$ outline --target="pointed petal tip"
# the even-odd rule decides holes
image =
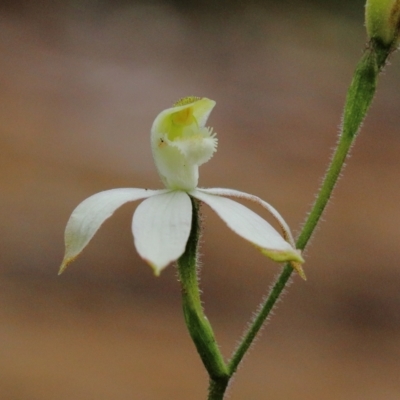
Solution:
[[[151,268],[155,277],[159,277],[163,268],[161,268],[148,260],[145,260],[146,262]]]
[[[58,276],[59,276],[65,271],[69,264],[73,262],[76,258],[77,257],[74,257],[70,258],[64,258],[64,259],[60,267],[58,272]]]
[[[150,266],[153,271],[153,273],[155,277],[159,277],[162,271],[168,264],[167,265],[163,265],[161,266],[156,264],[148,259],[143,258],[144,261]]]
[[[262,248],[258,248],[262,253],[274,261],[281,263],[284,262],[288,262],[291,266],[299,275],[303,280],[307,280],[305,273],[301,265],[305,262],[301,254],[301,251],[292,249],[292,251],[288,252],[280,252],[268,250]]]
[[[301,263],[292,261],[290,263],[293,269],[298,273],[301,278],[305,281],[307,280],[307,278],[303,269]]]
[[[298,273],[301,278],[305,281],[307,280],[307,278],[304,271],[302,267],[302,264],[305,262],[303,257],[302,256],[302,252],[300,249],[296,249],[296,253],[297,253],[298,257],[297,259],[290,262],[291,265],[294,270]]]
[[[154,276],[158,278],[160,275],[162,271],[165,267],[165,266],[160,268],[160,267],[153,264],[150,264],[149,262],[149,264],[153,271],[154,275]]]
[[[153,268],[153,272],[155,277],[159,277],[161,272],[160,270],[156,269]]]
[[[285,250],[271,249],[263,248],[258,246],[254,246],[257,248],[266,256],[276,262],[281,263],[286,262],[295,263],[300,265],[305,262],[298,250],[294,250],[291,246]]]
[[[64,272],[67,267],[67,266],[68,265],[63,263],[60,267],[58,272],[58,276],[59,276]]]
[[[162,270],[175,261],[184,253],[191,228],[192,210],[192,204],[190,199],[186,192],[178,191],[172,191],[167,193],[162,194],[147,199],[138,206],[135,212],[132,223],[132,228],[136,250],[142,259],[153,269],[155,276],[159,276]]]
[[[302,256],[301,250],[297,249],[295,250],[296,254],[296,258],[291,261],[293,261],[301,267],[301,263],[302,265],[305,261],[303,257]]]

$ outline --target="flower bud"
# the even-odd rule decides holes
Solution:
[[[368,38],[379,42],[385,46],[392,48],[397,46],[400,26],[400,0],[367,0],[365,8],[365,19]]]

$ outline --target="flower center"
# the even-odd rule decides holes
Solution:
[[[179,125],[188,125],[192,124],[194,119],[193,112],[193,108],[189,107],[175,113],[171,117],[174,124]]]
[[[172,114],[170,117],[170,125],[167,134],[168,139],[171,141],[186,139],[192,136],[198,129],[198,124],[196,119],[193,114],[193,107],[189,107]]]

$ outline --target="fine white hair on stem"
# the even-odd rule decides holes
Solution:
[[[276,300],[263,323],[257,334],[252,341],[250,346],[240,363],[238,365],[235,374],[243,363],[243,359],[247,356],[254,345],[259,339],[261,335],[260,334],[267,325],[270,319],[274,314],[274,312],[277,306],[282,300],[287,291],[287,289],[293,282],[292,276],[290,277],[280,295]],[[245,329],[243,333],[237,343],[237,345],[233,353],[234,354],[244,339],[257,318],[264,307],[270,295],[274,288],[275,284],[278,280],[280,276],[278,273],[269,288],[268,294],[263,297],[261,302],[255,311],[254,311],[250,320],[247,324]]]

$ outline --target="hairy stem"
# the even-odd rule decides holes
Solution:
[[[227,367],[216,342],[212,328],[205,314],[201,303],[197,272],[197,253],[200,234],[199,205],[197,200],[192,199],[193,210],[191,231],[184,254],[178,259],[178,271],[181,284],[182,301],[185,320],[189,332],[198,352],[209,375],[210,381],[209,400],[218,400],[222,398],[229,379]]]
[[[283,291],[294,269],[290,263],[286,264],[244,335],[238,347],[234,352],[228,365],[226,365],[219,350],[210,324],[205,316],[201,303],[197,275],[197,251],[200,234],[199,213],[199,205],[196,199],[192,199],[193,211],[192,228],[185,252],[178,261],[178,270],[182,288],[183,308],[187,327],[208,373],[210,379],[208,400],[223,400],[225,392],[230,380],[235,373],[240,363]],[[390,49],[382,47],[380,43],[371,42],[358,64],[348,91],[344,110],[342,127],[337,146],[312,209],[296,242],[296,247],[301,250],[305,248],[317,225],[328,203],[345,163],[347,157],[357,135],[374,96],[379,73],[385,65]]]
[[[375,94],[378,75],[384,66],[389,54],[389,49],[383,48],[372,41],[364,53],[355,70],[351,84],[348,90],[344,111],[342,128],[338,143],[315,202],[309,215],[296,242],[296,247],[301,250],[305,248],[323,213],[335,187],[348,155]],[[245,334],[241,342],[233,354],[228,365],[230,377],[234,374],[248,349],[282,293],[293,271],[292,265],[287,264],[283,269]]]

